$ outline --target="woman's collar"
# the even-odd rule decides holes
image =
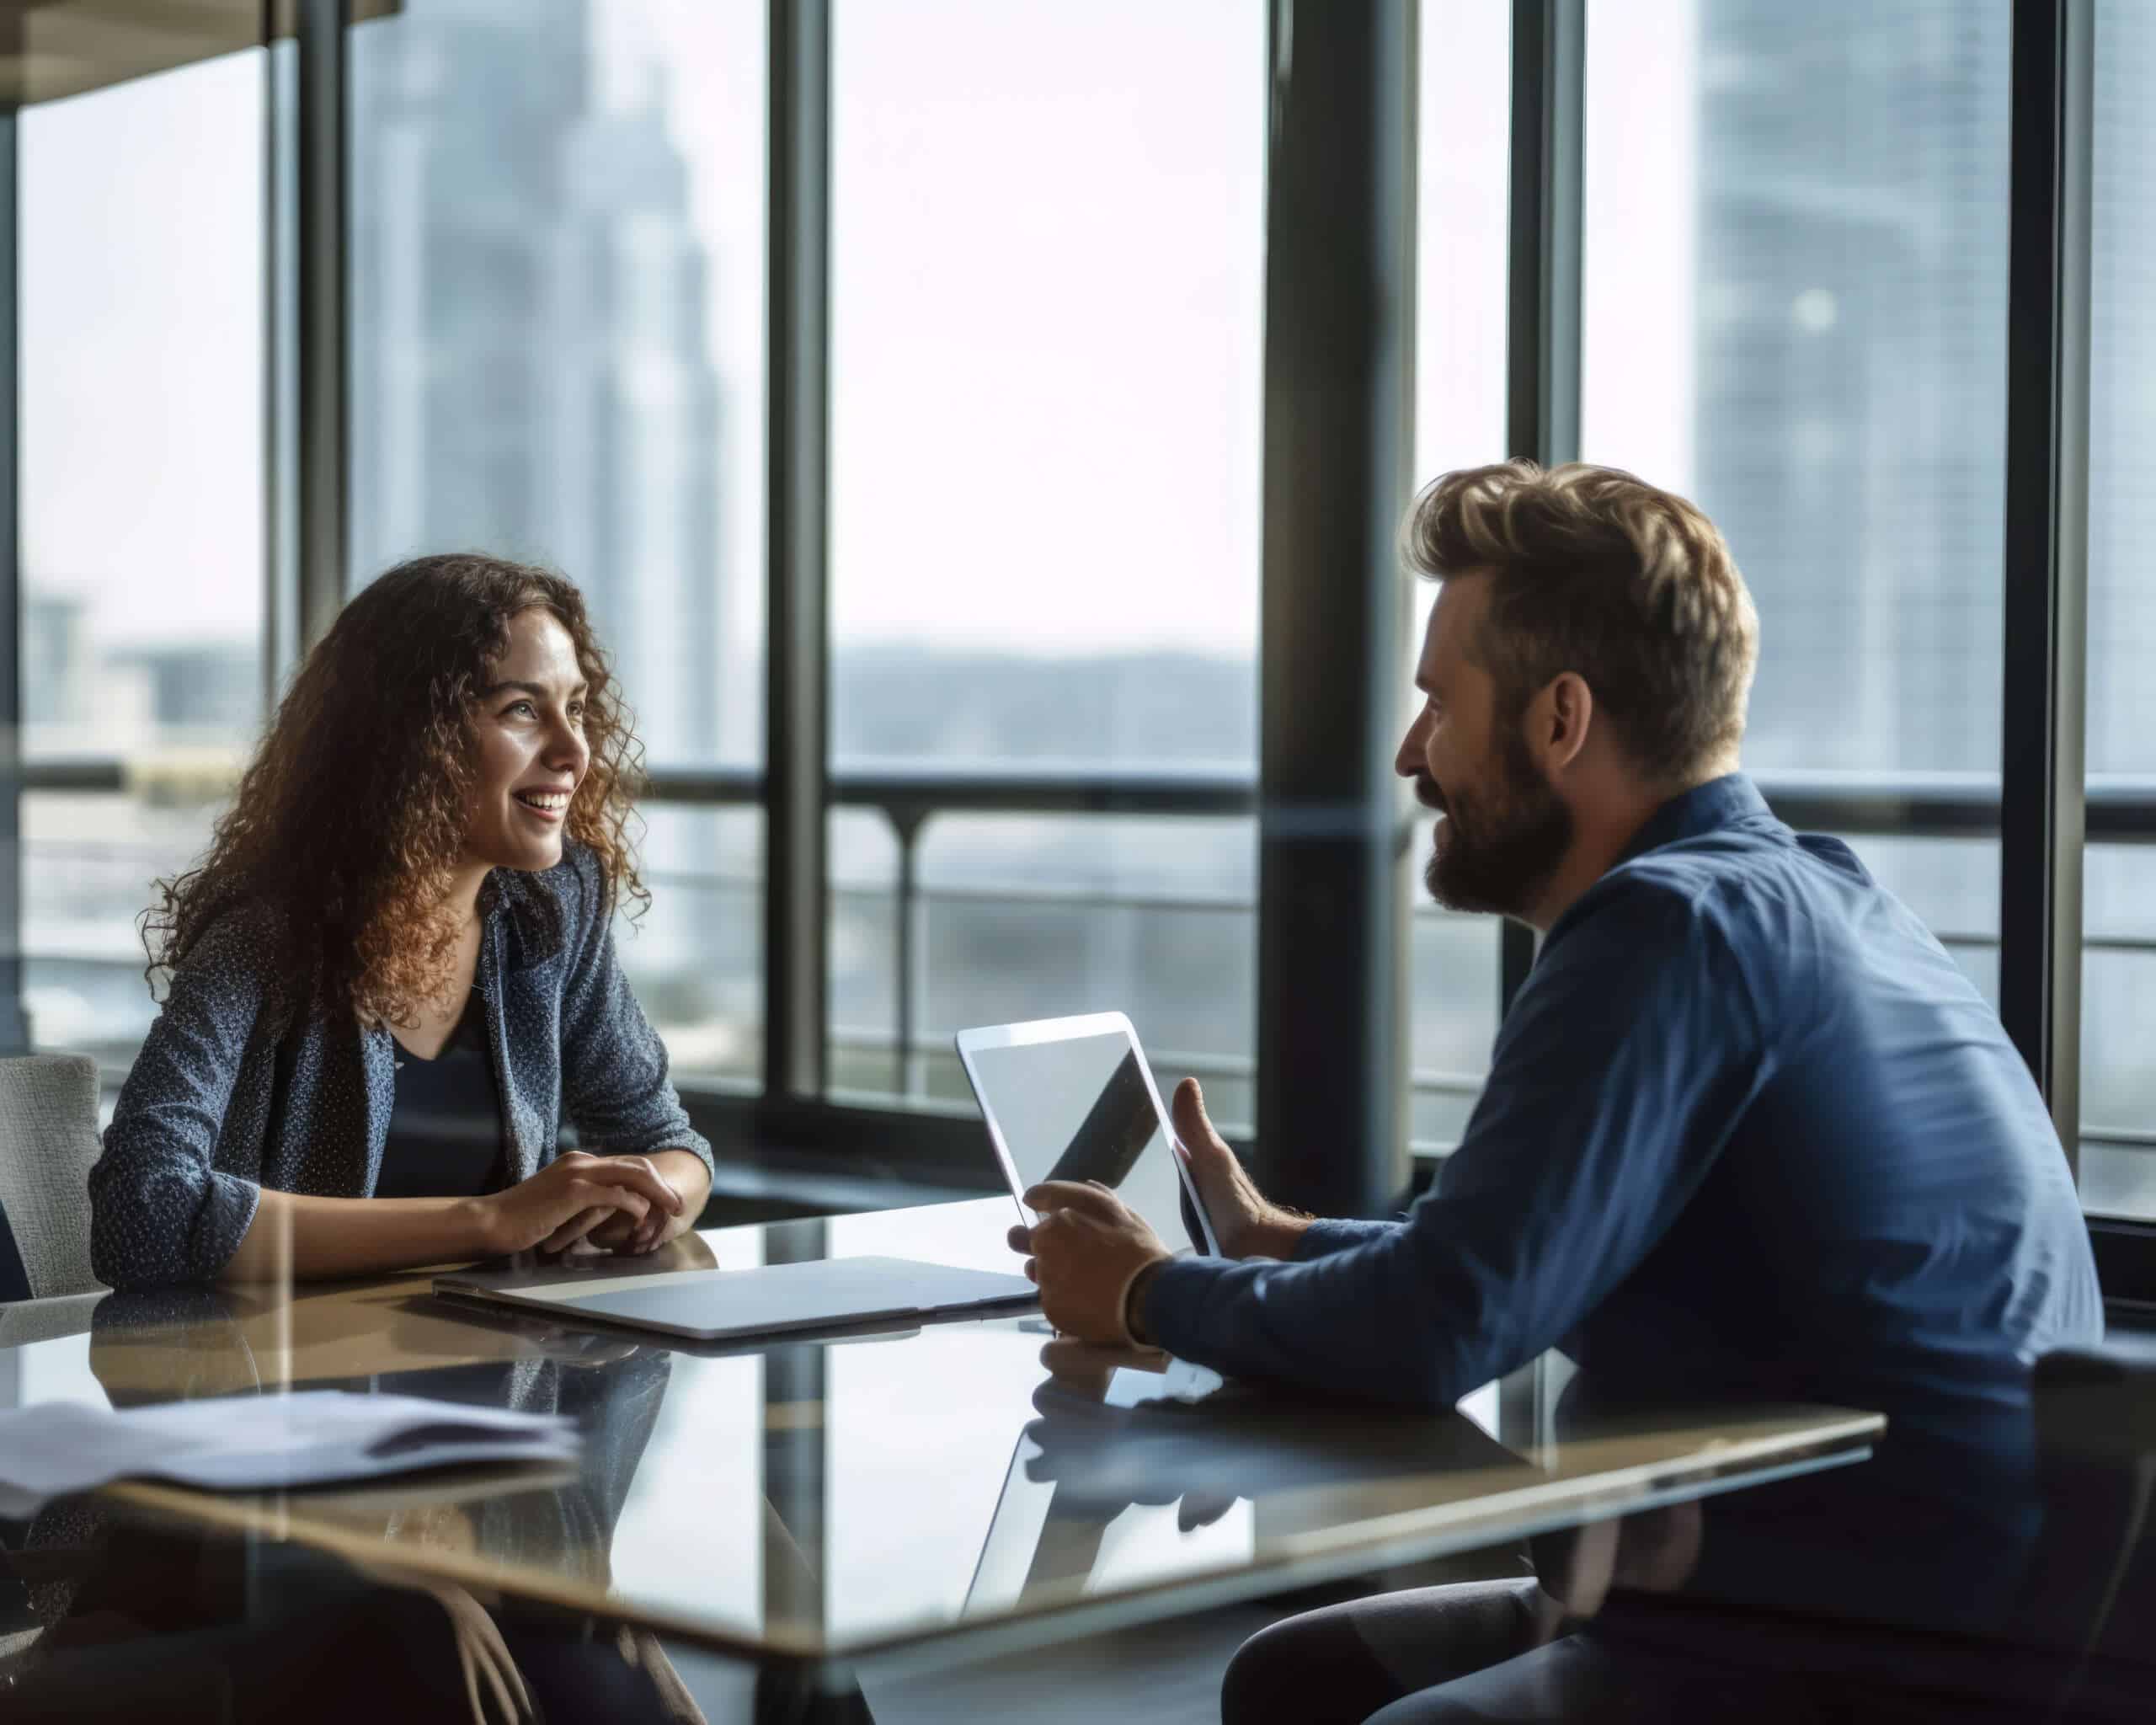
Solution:
[[[478,909],[490,932],[499,923],[515,937],[505,956],[512,966],[535,964],[553,955],[563,945],[563,914],[559,898],[544,876],[498,867],[490,872],[482,887]]]

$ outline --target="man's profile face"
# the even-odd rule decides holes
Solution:
[[[1496,685],[1469,653],[1487,601],[1487,579],[1470,574],[1446,580],[1431,611],[1415,681],[1425,699],[1396,757],[1396,771],[1415,781],[1417,800],[1440,814],[1424,879],[1433,900],[1452,910],[1524,916],[1571,846],[1573,830],[1571,810],[1534,762],[1519,718],[1505,721],[1498,713]]]

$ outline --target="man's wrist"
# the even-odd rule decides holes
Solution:
[[[1256,1244],[1244,1256],[1292,1260],[1298,1253],[1303,1235],[1316,1219],[1311,1215],[1273,1206],[1262,1221]]]
[[[1133,1343],[1144,1347],[1155,1346],[1150,1329],[1145,1323],[1144,1311],[1145,1297],[1159,1273],[1171,1260],[1163,1257],[1149,1262],[1136,1272],[1124,1290],[1122,1320],[1124,1333]]]

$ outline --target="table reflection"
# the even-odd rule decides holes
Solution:
[[[1260,1542],[1319,1522],[1308,1493],[1331,1502],[1359,1485],[1487,1468],[1522,1469],[1526,1464],[1464,1418],[1388,1414],[1374,1421],[1369,1407],[1317,1403],[1224,1381],[1217,1373],[1154,1351],[1113,1349],[1056,1338],[1040,1350],[1045,1376],[1031,1394],[1036,1417],[1022,1428],[964,1608],[968,1616],[1043,1604],[1070,1593],[1250,1561]]]
[[[413,1333],[428,1334],[428,1313],[392,1312],[365,1364],[393,1363],[395,1368],[306,1379],[306,1388],[426,1396],[438,1400],[570,1417],[584,1442],[574,1477],[533,1489],[531,1467],[446,1470],[428,1491],[424,1475],[366,1491],[318,1493],[322,1504],[343,1508],[342,1519],[377,1526],[388,1546],[468,1556],[543,1570],[600,1589],[610,1587],[612,1534],[666,1395],[673,1364],[668,1354],[616,1336],[575,1335],[551,1352],[535,1348],[515,1357],[417,1364]],[[89,1350],[89,1365],[116,1408],[163,1401],[280,1391],[287,1383],[264,1375],[248,1329],[268,1309],[264,1296],[232,1289],[190,1289],[116,1294],[95,1309]]]
[[[1556,1411],[1506,1434],[1530,1439],[1516,1452],[1464,1417],[1313,1398],[1230,1382],[1163,1355],[1066,1343],[1036,1317],[963,1322],[915,1329],[716,1347],[568,1326],[542,1314],[482,1313],[435,1300],[424,1274],[276,1294],[231,1289],[111,1296],[95,1311],[87,1365],[114,1405],[337,1386],[570,1414],[585,1439],[574,1471],[493,1469],[221,1500],[210,1509],[286,1540],[324,1530],[382,1558],[440,1558],[473,1588],[579,1594],[642,1621],[693,1627],[717,1644],[755,1652],[865,1653],[884,1643],[1133,1589],[1238,1572],[1260,1584],[1297,1585],[1312,1563],[1348,1567],[1516,1541],[1527,1529],[1623,1515],[1673,1484],[1677,1496],[1744,1467],[1748,1445],[1785,1471],[1858,1455],[1876,1422],[1812,1410],[1593,1412],[1579,1424]],[[1007,1200],[714,1234],[676,1243],[727,1266],[872,1252],[992,1267],[1011,1207]],[[1701,1549],[1697,1514],[1627,1557],[1622,1541],[1547,1561],[1544,1574],[1583,1573],[1582,1601],[1613,1583],[1681,1583]],[[135,1503],[173,1513],[177,1494],[130,1487]]]
[[[1152,1352],[1102,1348],[1054,1338],[1040,1322],[1002,1320],[717,1349],[559,1327],[511,1314],[468,1325],[449,1348],[432,1296],[418,1289],[375,1302],[364,1346],[348,1310],[299,1301],[279,1315],[261,1297],[228,1290],[115,1295],[95,1312],[89,1365],[117,1407],[179,1397],[265,1393],[294,1382],[569,1414],[584,1439],[575,1475],[536,1486],[526,1470],[471,1470],[369,1488],[288,1494],[296,1510],[379,1537],[387,1549],[468,1557],[584,1585],[639,1605],[803,1640],[857,1642],[900,1629],[1043,1607],[1085,1594],[1244,1567],[1307,1535],[1545,1477],[1543,1466],[1498,1444],[1471,1420],[1281,1394]],[[280,1338],[284,1375],[264,1370],[264,1327]]]
[[[294,1512],[377,1535],[387,1546],[536,1570],[647,1606],[802,1638],[856,1641],[907,1626],[992,1615],[1094,1592],[1248,1565],[1261,1545],[1336,1519],[1424,1502],[1431,1478],[1535,1471],[1465,1419],[1320,1404],[1236,1384],[1160,1354],[1095,1348],[1054,1338],[1038,1321],[995,1321],[770,1344],[749,1352],[649,1345],[616,1333],[565,1332],[514,1316],[472,1327],[455,1349],[440,1346],[442,1316],[423,1290],[374,1301],[366,1345],[353,1340],[350,1311],[299,1301],[276,1322],[259,1297],[227,1290],[116,1295],[97,1310],[90,1365],[116,1407],[183,1397],[266,1393],[286,1384],[416,1394],[573,1417],[585,1442],[575,1477],[536,1487],[518,1470],[479,1470],[367,1488],[287,1494]],[[265,1365],[264,1333],[282,1335],[276,1357],[313,1374],[280,1375]]]

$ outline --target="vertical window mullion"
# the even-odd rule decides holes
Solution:
[[[1394,552],[1398,519],[1412,490],[1417,58],[1414,0],[1348,6],[1282,1],[1273,8],[1265,273],[1257,1099],[1259,1172],[1268,1190],[1294,1204],[1337,1215],[1377,1215],[1394,1201],[1406,1175],[1405,963],[1409,821],[1391,769],[1409,596]]]
[[[18,259],[20,208],[18,116],[13,112],[0,114],[0,604],[5,604],[0,644],[0,1055],[27,1053],[29,1032],[23,1001],[22,880],[23,714],[21,662],[20,325]],[[14,51],[21,53],[21,22],[18,20],[1,27],[15,34]]]
[[[767,1104],[821,1097],[825,1089],[828,749],[829,213],[830,7],[828,0],[771,0],[769,13],[767,680],[766,801],[765,1090]]]
[[[296,40],[279,39],[275,31],[275,0],[264,0],[263,36],[264,55],[264,292],[265,323],[263,366],[264,423],[263,702],[268,715],[300,653],[298,516],[298,201],[299,50]]]
[[[348,0],[300,0],[297,69],[296,289],[298,451],[295,520],[297,547],[297,651],[302,654],[325,634],[343,605],[346,585],[349,464],[348,195]]]
[[[1512,40],[1512,144],[1508,310],[1507,455],[1553,467],[1577,459],[1580,446],[1585,29],[1584,0],[1514,0]],[[1508,1012],[1534,961],[1536,939],[1531,928],[1508,918],[1502,926],[1499,1012]]]
[[[2085,812],[2084,758],[2092,66],[2089,9],[2060,0],[2016,0],[2014,19],[2006,440],[1999,1002],[2003,1019],[2048,1101],[2070,1164],[2078,1166],[2081,887]]]

